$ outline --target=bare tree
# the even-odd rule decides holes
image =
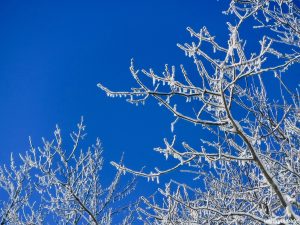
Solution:
[[[0,217],[1,225],[10,224],[65,224],[97,224],[101,225],[116,224],[131,224],[133,218],[129,202],[122,200],[135,189],[135,179],[122,185],[120,180],[122,175],[119,170],[111,183],[108,187],[102,187],[101,172],[103,165],[102,148],[99,138],[96,143],[86,149],[81,149],[81,141],[85,136],[85,127],[82,120],[78,125],[78,130],[70,134],[73,145],[69,148],[66,148],[61,135],[61,131],[58,126],[54,132],[55,140],[48,141],[43,138],[43,146],[35,148],[30,142],[30,151],[24,155],[20,155],[22,164],[18,167],[11,156],[11,162],[9,167],[5,166],[0,168],[0,191],[6,194],[0,203]]]
[[[142,198],[143,204],[139,207],[140,217],[148,224],[300,224],[300,104],[298,90],[291,91],[283,81],[282,77],[291,65],[300,62],[300,15],[298,9],[291,0],[257,0],[241,1],[231,1],[229,9],[224,13],[228,15],[229,40],[219,43],[204,26],[198,33],[190,28],[186,28],[195,40],[190,44],[178,45],[193,62],[195,69],[188,72],[182,64],[180,68],[181,76],[177,75],[175,67],[166,65],[165,70],[161,75],[151,70],[136,70],[132,61],[130,71],[138,86],[126,92],[113,92],[101,84],[97,85],[111,97],[125,97],[129,103],[138,104],[143,103],[152,97],[162,106],[169,110],[174,119],[170,126],[173,133],[176,122],[181,121],[202,127],[202,144],[200,148],[190,145],[185,141],[178,145],[175,134],[172,141],[164,140],[165,146],[154,149],[166,157],[170,156],[179,161],[174,167],[164,170],[156,168],[150,173],[134,171],[115,162],[111,163],[120,170],[125,171],[154,180],[158,179],[161,175],[180,168],[184,172],[195,174],[196,184],[191,186],[173,180],[157,191],[160,197]],[[263,34],[255,49],[248,49],[240,31],[243,26],[251,30],[258,29]],[[256,21],[257,26],[251,28],[248,21]],[[149,85],[148,78],[153,81],[153,85]],[[267,84],[272,80],[272,86]]]

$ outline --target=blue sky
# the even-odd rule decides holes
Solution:
[[[107,175],[104,179],[110,179],[115,170],[107,163],[112,160],[117,161],[125,151],[125,165],[138,170],[145,165],[150,169],[158,165],[162,168],[167,168],[168,164],[163,157],[153,151],[153,147],[161,146],[164,137],[171,137],[170,124],[173,118],[166,110],[161,108],[152,100],[143,107],[136,107],[127,103],[123,100],[107,98],[96,86],[99,82],[114,90],[127,90],[135,84],[129,72],[130,60],[134,56],[136,67],[143,68],[153,67],[158,72],[163,70],[164,64],[177,65],[190,62],[177,47],[176,43],[190,42],[190,38],[185,29],[188,25],[197,30],[205,24],[211,33],[217,36],[217,40],[226,41],[229,35],[225,24],[226,17],[220,12],[226,8],[226,1],[209,0],[167,1],[154,0],[150,1],[124,1],[118,0],[106,1],[102,0],[78,1],[63,0],[59,1],[17,1],[11,0],[0,3],[0,130],[0,164],[7,163],[12,152],[16,155],[29,149],[28,136],[32,137],[34,144],[41,145],[41,137],[52,138],[56,123],[62,128],[65,139],[69,139],[68,133],[75,127],[81,116],[84,116],[88,135],[84,144],[92,144],[98,136],[103,143]],[[177,126],[189,139],[198,143],[200,136],[198,131],[202,128],[187,127],[182,123]],[[149,185],[149,192],[154,191]]]
[[[12,152],[16,155],[29,150],[28,136],[31,136],[35,145],[41,145],[41,137],[51,138],[56,124],[61,127],[65,135],[65,139],[69,139],[68,133],[75,127],[81,116],[84,116],[88,134],[85,144],[92,144],[97,136],[102,139],[108,174],[112,174],[115,170],[107,163],[112,160],[118,160],[125,151],[125,163],[132,168],[139,169],[146,164],[149,169],[157,163],[165,167],[164,157],[152,151],[153,147],[161,146],[163,137],[171,137],[169,124],[172,119],[167,111],[150,102],[144,107],[136,107],[121,100],[107,98],[96,86],[98,81],[115,90],[126,90],[135,84],[129,73],[130,58],[135,57],[136,67],[153,68],[160,72],[166,63],[177,65],[188,60],[175,44],[189,41],[189,35],[185,30],[188,25],[196,29],[205,25],[216,35],[227,36],[227,28],[223,26],[225,17],[220,13],[225,8],[223,4],[214,0],[199,1],[195,0],[185,1],[120,1],[64,1],[2,1],[0,7],[0,100],[1,104],[0,117],[0,164],[7,163]]]

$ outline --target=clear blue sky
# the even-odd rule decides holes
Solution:
[[[173,118],[163,109],[158,107],[156,103],[151,102],[144,107],[136,107],[121,100],[107,98],[96,86],[99,81],[115,90],[126,90],[135,84],[129,73],[130,58],[135,57],[136,67],[152,67],[161,71],[166,63],[178,65],[186,60],[183,53],[175,45],[189,40],[189,35],[185,29],[188,25],[196,29],[206,25],[214,34],[227,36],[224,18],[221,13],[225,6],[215,0],[165,1],[105,1],[101,0],[89,1],[13,1],[1,1],[0,6],[0,125],[0,163],[8,162],[10,152],[23,153],[29,148],[28,139],[29,134],[37,146],[41,143],[41,137],[51,138],[56,124],[60,126],[66,135],[74,128],[82,115],[85,119],[88,135],[86,143],[92,144],[97,136],[101,138],[105,150],[104,155],[108,168],[112,169],[107,162],[120,159],[121,152],[125,152],[125,163],[133,168],[140,169],[143,165],[154,166],[153,162],[166,163],[162,157],[151,149],[161,145],[163,137],[170,137],[170,122]]]
[[[120,99],[110,99],[95,86],[100,82],[114,90],[127,90],[135,84],[129,73],[130,58],[135,57],[136,67],[145,68],[152,67],[158,72],[163,70],[164,64],[173,64],[177,66],[188,61],[177,47],[176,43],[190,42],[190,38],[185,29],[188,25],[197,30],[204,25],[219,39],[225,41],[228,36],[225,18],[221,13],[228,1],[206,0],[189,0],[185,1],[173,0],[129,1],[119,0],[103,1],[105,0],[73,1],[68,0],[18,1],[11,0],[0,2],[0,110],[0,164],[8,162],[10,153],[23,153],[29,149],[28,136],[30,135],[37,146],[41,143],[41,137],[51,138],[56,124],[62,128],[66,139],[70,130],[74,129],[82,114],[85,119],[88,135],[85,143],[92,144],[97,136],[101,138],[104,148],[104,155],[107,165],[108,176],[115,171],[107,163],[112,160],[118,160],[125,151],[125,162],[130,168],[139,169],[145,165],[150,168],[157,164],[166,169],[167,165],[162,156],[152,151],[153,147],[161,146],[163,137],[171,137],[170,124],[173,118],[167,111],[157,106],[156,102],[150,102],[144,107],[135,107]],[[194,128],[187,128],[183,125],[179,125],[189,138],[199,140],[199,135]]]

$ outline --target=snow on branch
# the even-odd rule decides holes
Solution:
[[[282,77],[293,64],[299,65],[300,59],[300,28],[299,11],[293,1],[272,0],[268,1],[254,0],[244,1],[232,0],[225,14],[235,19],[227,23],[229,37],[225,45],[218,42],[216,37],[211,35],[205,26],[198,32],[189,27],[187,29],[193,39],[192,43],[177,44],[191,60],[195,69],[181,65],[179,72],[172,66],[167,65],[161,74],[149,69],[136,70],[132,60],[130,68],[131,75],[138,85],[127,92],[113,92],[101,84],[97,84],[109,97],[125,97],[129,103],[138,104],[153,99],[170,111],[170,116],[175,118],[171,125],[171,133],[176,133],[175,124],[181,121],[200,126],[206,133],[201,136],[201,146],[192,146],[185,141],[178,145],[175,137],[171,142],[164,138],[164,147],[154,148],[158,152],[163,154],[166,159],[173,158],[176,162],[174,166],[163,170],[156,168],[150,172],[135,171],[117,163],[111,162],[117,169],[153,180],[157,180],[164,174],[178,170],[195,176],[196,185],[190,188],[187,184],[173,181],[165,185],[165,189],[157,190],[161,197],[142,198],[142,204],[139,209],[140,217],[147,224],[187,224],[226,224],[300,224],[300,218],[300,127],[300,98],[297,90],[292,90],[283,81]],[[246,46],[246,41],[242,39],[241,26],[249,26],[248,20],[259,24],[249,29],[261,29],[263,35],[257,43],[258,47],[251,52]],[[271,87],[267,82],[271,80],[278,85]]]
[[[43,146],[35,148],[30,138],[30,150],[24,155],[19,155],[22,161],[19,167],[16,165],[12,156],[10,166],[6,166],[0,167],[0,192],[6,196],[0,203],[0,225],[13,224],[44,224],[48,221],[57,221],[61,224],[93,224],[98,225],[117,224],[117,221],[123,221],[119,224],[130,224],[133,219],[131,209],[134,205],[123,201],[135,188],[136,180],[134,178],[124,185],[121,185],[121,173],[117,172],[109,187],[104,187],[101,181],[103,165],[102,148],[100,140],[98,138],[95,144],[83,150],[82,141],[86,135],[85,131],[85,127],[82,117],[80,122],[77,126],[77,131],[71,132],[70,136],[72,144],[70,148],[63,144],[63,138],[61,134],[61,130],[57,125],[54,134],[54,139],[50,141],[43,139]]]

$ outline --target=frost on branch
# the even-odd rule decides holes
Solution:
[[[164,155],[167,159],[171,157],[178,162],[172,167],[164,170],[157,168],[148,173],[135,171],[117,163],[113,163],[119,170],[129,172],[153,180],[162,175],[178,169],[196,176],[193,187],[173,181],[167,184],[165,189],[159,189],[159,200],[156,195],[151,198],[142,198],[143,203],[139,209],[141,219],[149,224],[300,224],[300,144],[300,124],[300,98],[297,90],[290,90],[281,77],[288,76],[289,67],[299,63],[299,13],[292,1],[266,1],[256,0],[242,1],[236,0],[231,2],[229,9],[225,12],[228,16],[228,39],[225,45],[219,43],[205,26],[198,32],[188,28],[194,42],[177,45],[193,63],[196,70],[189,72],[182,64],[179,69],[166,65],[164,70],[160,75],[152,70],[137,70],[131,61],[130,72],[138,85],[127,92],[114,92],[102,85],[97,85],[111,97],[124,97],[129,102],[135,104],[143,103],[151,97],[171,112],[170,116],[174,118],[170,131],[175,132],[173,124],[184,121],[192,125],[198,125],[207,132],[201,138],[202,146],[192,146],[188,142],[176,143],[175,135],[173,141],[164,140],[164,146],[154,149]],[[248,27],[248,31],[259,29],[264,34],[251,52],[246,47],[246,40],[242,40],[242,36],[248,37],[240,31],[242,26],[249,26],[248,20],[260,24],[255,27]],[[267,83],[272,80],[272,87]]]
[[[287,44],[291,48],[295,48],[294,53],[299,55],[300,39],[300,12],[299,5],[298,1],[292,0],[271,0],[267,1],[253,0],[248,1],[238,0],[231,1],[230,7],[226,13],[227,14],[233,14],[239,18],[244,17],[252,17],[256,20],[257,24],[254,28],[261,29],[265,31],[270,29],[269,35],[275,42]],[[282,54],[278,52],[279,56]]]
[[[60,129],[57,125],[54,135],[54,139],[50,141],[43,139],[43,147],[34,147],[30,139],[30,150],[24,155],[20,155],[22,162],[18,168],[15,164],[12,157],[9,168],[5,165],[0,168],[0,189],[1,193],[5,192],[6,198],[0,202],[0,225],[13,224],[44,224],[51,221],[56,224],[119,224],[131,224],[132,220],[131,204],[123,201],[135,188],[135,178],[124,185],[121,185],[121,173],[119,170],[108,187],[104,187],[101,178],[102,176],[103,162],[101,142],[98,138],[95,144],[86,149],[82,149],[82,140],[86,135],[83,120],[77,125],[77,130],[70,134],[72,144],[68,147],[63,144],[63,140]],[[118,163],[122,164],[122,160]]]

